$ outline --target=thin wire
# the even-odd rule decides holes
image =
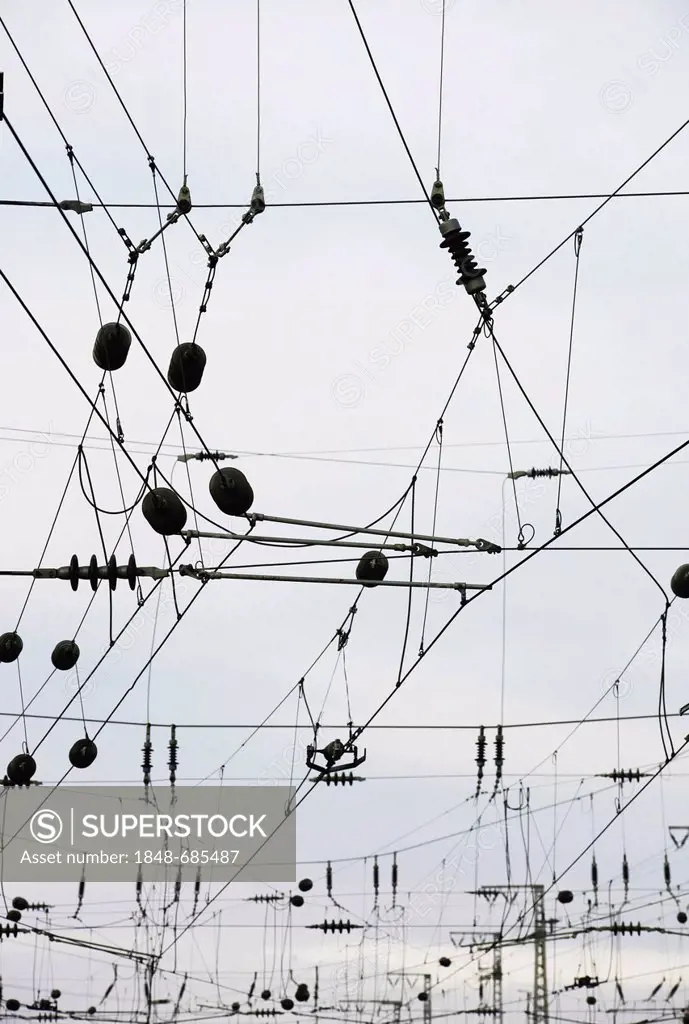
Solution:
[[[564,454],[535,408],[496,338],[491,321],[487,321],[487,328],[500,355],[525,400],[552,444],[560,455],[570,474],[586,498],[591,503],[592,508],[620,541],[632,557],[661,592],[667,603],[668,599],[665,590],[650,570],[629,546],[620,533],[600,510],[600,505],[595,503],[583,485],[575,472],[565,458]]]
[[[618,497],[680,451],[689,446],[689,440],[687,440],[637,475],[579,517],[562,531],[562,535],[576,527],[596,513],[600,514],[600,509]],[[524,565],[535,556],[552,545],[557,538],[552,537],[539,547],[531,550],[522,560],[492,581],[489,588],[493,588]],[[466,608],[488,590],[478,592],[470,597],[454,612],[432,640],[426,652],[437,643],[465,608]],[[396,686],[370,716],[366,723],[357,730],[357,739],[369,725],[382,711],[393,698],[399,686]],[[417,667],[421,659],[416,660],[399,683],[403,683]]]
[[[509,475],[512,485],[518,529],[518,540],[521,545],[524,537],[518,500],[512,455],[503,393],[494,335],[492,335],[493,339],[493,351],[501,412],[510,471]]]
[[[185,186],[187,182],[187,7],[186,0],[183,0],[183,105],[183,180]]]
[[[141,144],[150,163],[153,158],[116,86],[86,28],[71,0],[66,0],[84,34],[105,76],[116,96],[129,122]],[[175,194],[162,174],[159,170],[161,180],[176,204],[176,198]],[[199,234],[185,213],[185,219],[200,242]]]
[[[579,268],[580,260],[581,242],[583,238],[583,228],[575,236],[575,270],[571,314],[568,355],[566,377],[560,451],[560,458],[556,504],[556,529],[559,534],[561,527],[561,521],[560,502],[562,482],[563,456],[566,432],[566,426],[569,392],[575,316]]]
[[[257,64],[257,143],[256,172],[257,182],[260,182],[260,155],[261,133],[261,37],[260,30],[261,26],[260,19],[260,0],[256,0],[256,42]]]
[[[348,0],[349,6],[354,18],[372,67],[399,135],[430,210],[437,224],[439,217],[431,202],[430,197],[412,154],[396,115],[390,99],[386,90],[359,19],[352,0]]]
[[[670,190],[664,191],[633,192],[617,194],[611,197],[608,193],[501,196],[465,196],[446,199],[447,204],[472,203],[494,203],[551,201],[573,201],[589,199],[657,198],[684,197],[689,196],[689,190]],[[351,200],[335,200],[271,203],[275,208],[307,208],[369,206],[393,206],[426,204],[426,199],[387,199]],[[108,213],[109,209],[155,209],[155,204],[147,203],[108,203],[98,202],[89,204],[95,209],[99,208]],[[0,199],[0,206],[47,208],[55,207],[55,203],[43,201]],[[238,203],[195,203],[194,209],[246,209],[246,202]],[[176,208],[176,204],[170,207],[171,211]]]
[[[441,25],[440,63],[439,86],[438,123],[437,167],[436,170],[438,178],[440,177],[441,163],[441,144],[442,122],[443,89],[444,79],[444,61],[445,39],[445,28],[446,0],[442,0]]]
[[[510,296],[529,279],[565,245],[568,241],[609,203],[635,177],[689,125],[689,117],[645,160],[622,182],[615,191],[608,196],[580,223],[579,227],[571,232],[535,266],[513,286],[510,286]],[[496,300],[492,301],[491,306],[497,305]]]
[[[92,191],[99,201],[97,205],[105,210],[106,214],[119,234],[119,230],[116,223],[110,213],[107,205],[103,203],[99,194],[77,157],[73,154],[73,150],[52,111],[16,44],[3,19],[0,16],[0,24],[5,32],[21,63],[64,143],[71,158],[73,157]],[[2,201],[2,205],[35,205],[55,206],[55,203],[16,203],[12,201]],[[126,244],[122,238],[123,244]]]
[[[87,252],[79,236],[70,223],[64,211],[60,210],[63,221],[93,268],[109,296],[118,306],[119,314],[125,321],[166,389],[177,406],[177,397],[166,377],[130,320],[123,312],[122,302],[118,303],[116,297],[96,263]],[[3,121],[29,164],[53,202],[59,206],[46,180],[5,114]],[[186,414],[187,421],[217,471],[220,468],[216,459],[196,427],[191,416]],[[37,322],[21,299],[19,300],[37,327]],[[65,368],[66,363],[51,343],[48,341]],[[156,170],[163,183],[168,187],[159,169]],[[18,296],[3,273],[4,278],[18,299]],[[82,386],[77,383],[82,393],[87,394]],[[45,339],[48,340],[45,332],[41,331]],[[76,381],[76,377],[69,371],[72,378]],[[107,422],[99,415],[107,427]],[[123,451],[126,451],[121,443],[118,439]],[[138,471],[138,467],[130,460]],[[71,0],[67,0],[71,7]]]
[[[413,589],[409,587],[404,637],[400,660],[397,685],[400,685],[402,676],[409,635],[412,608],[413,594]],[[410,519],[410,523],[412,550],[410,560],[410,582],[413,582],[414,566],[414,553],[413,549],[414,543],[413,539],[415,524],[415,516],[416,476],[412,480]]]
[[[441,468],[443,444],[443,421],[441,417],[436,426],[436,438],[438,442],[438,453],[437,472],[435,490],[433,516],[432,535],[435,536],[437,517]],[[430,588],[426,592],[424,614],[422,625],[420,646],[419,650],[422,654],[424,647],[424,642],[430,595]],[[429,565],[427,582],[431,583],[432,567],[432,560],[429,558]]]

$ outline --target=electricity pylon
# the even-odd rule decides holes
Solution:
[[[527,891],[533,898],[534,920],[533,934],[524,938],[532,938],[534,943],[534,978],[531,1017],[532,1024],[547,1024],[549,1018],[546,947],[546,927],[543,885],[509,885],[497,887],[482,887],[474,893],[488,899],[502,896],[508,901],[510,892]],[[500,1003],[496,1003],[496,1009],[502,1009],[502,987],[500,978]]]

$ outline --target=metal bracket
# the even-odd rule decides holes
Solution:
[[[326,755],[326,766],[318,765],[315,760],[316,754],[324,754],[324,750],[317,749],[312,745],[307,745],[306,765],[321,776],[325,776],[333,772],[342,772],[356,768],[366,760],[366,749],[359,757],[357,746],[350,748],[353,760],[345,764],[341,764],[335,761],[329,761]]]

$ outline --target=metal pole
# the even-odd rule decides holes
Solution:
[[[180,565],[178,573],[182,576],[189,576],[202,580],[219,580],[226,579],[280,582],[313,583],[343,585],[365,586],[366,584],[356,579],[299,577],[289,576],[218,572],[198,570],[191,565]],[[377,581],[368,586],[379,587],[388,587],[430,589],[453,589],[461,592],[469,590],[476,591],[484,591],[492,589],[490,585],[472,584],[460,582],[452,583],[444,583],[416,581]]]
[[[249,543],[260,544],[278,543],[283,544],[323,546],[329,546],[370,549],[370,542],[313,538],[305,537],[255,536],[230,532],[213,532],[190,530],[185,530],[180,535],[185,539],[217,539],[242,540]],[[418,550],[421,546],[417,544],[408,544],[396,543],[386,544],[376,544],[376,550],[413,551],[418,554],[438,554],[431,549]]]
[[[478,546],[479,550],[487,550],[491,553],[498,553],[498,546],[482,539],[473,540],[462,538],[451,538],[420,534],[347,525],[300,520],[291,518],[272,516],[256,513],[248,513],[246,517],[251,523],[261,521],[331,530],[354,534],[368,534],[386,537],[396,537],[405,539],[426,541],[451,544],[463,547]]]

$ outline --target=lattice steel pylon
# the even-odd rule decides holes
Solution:
[[[534,885],[529,887],[534,897],[534,965],[533,1020],[534,1024],[545,1024],[548,1020],[548,996],[547,973],[546,944],[546,928],[543,885]]]
[[[495,936],[495,944],[493,948],[493,962],[492,969],[488,972],[479,975],[479,981],[490,980],[492,983],[492,1006],[491,1013],[499,1024],[503,1023],[503,983],[502,960],[502,953],[500,941],[501,936],[498,932]]]
[[[549,1020],[549,998],[547,976],[546,926],[543,885],[509,885],[505,886],[491,887],[484,886],[474,892],[478,895],[488,898],[502,896],[509,901],[511,891],[527,891],[533,898],[534,920],[534,930],[532,936],[534,943],[534,980],[530,1018],[531,1024],[546,1024]],[[499,1010],[502,1017],[502,976],[500,971],[499,987],[500,1001],[496,997],[495,1008]]]

